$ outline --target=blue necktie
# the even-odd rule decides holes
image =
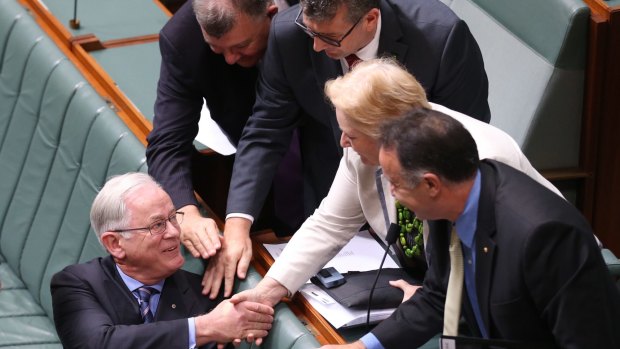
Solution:
[[[141,315],[144,320],[144,323],[149,323],[153,322],[153,315],[150,309],[150,299],[152,295],[159,292],[159,291],[151,287],[143,286],[136,289],[135,292],[137,294],[139,302],[140,312]]]

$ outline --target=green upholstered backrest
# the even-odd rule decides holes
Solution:
[[[3,194],[0,203],[0,250],[7,262],[24,282],[30,291],[39,290],[33,295],[43,306],[47,313],[51,314],[49,280],[53,274],[65,266],[104,252],[93,248],[82,257],[82,247],[90,234],[88,218],[90,203],[108,176],[123,172],[141,170],[144,165],[144,148],[118,117],[83,79],[52,42],[38,34],[37,39],[28,38],[32,30],[19,30],[19,26],[27,25],[25,16],[16,25],[8,42],[2,68],[6,75],[20,77],[17,92],[2,100],[2,119],[5,126],[0,153],[0,190]]]
[[[612,276],[616,278],[620,281],[620,259],[619,259],[608,249],[602,249],[602,254],[608,268]]]
[[[578,165],[583,102],[589,9],[582,0],[522,0],[518,1],[500,0],[441,0],[467,23],[481,48],[489,81],[489,102],[491,110],[491,123],[507,132],[519,143],[530,160],[539,169],[573,167]]]
[[[0,118],[0,280],[3,286],[0,295],[0,346],[38,347],[60,347],[51,318],[52,313],[49,283],[52,275],[67,265],[87,260],[104,253],[89,226],[89,212],[91,203],[99,189],[109,176],[120,173],[146,170],[144,148],[127,127],[85,80],[72,64],[38,26],[26,11],[14,0],[0,0]]]

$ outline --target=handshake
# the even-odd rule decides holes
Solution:
[[[286,288],[273,279],[266,277],[253,289],[246,290],[234,295],[231,299],[222,301],[210,312],[195,318],[196,336],[196,342],[198,346],[214,341],[218,343],[218,348],[223,348],[225,343],[231,342],[236,346],[243,340],[261,345],[263,339],[271,328],[274,317],[274,312],[273,308],[288,292]]]
[[[273,307],[256,302],[248,301],[243,301],[236,304],[228,300],[224,300],[217,305],[213,310],[208,313],[195,318],[196,340],[197,347],[203,345],[209,342],[218,342],[218,348],[223,348],[225,344],[231,342],[236,346],[243,340],[250,342],[254,342],[258,345],[262,344],[262,339],[266,336],[271,328],[274,316],[274,312]]]

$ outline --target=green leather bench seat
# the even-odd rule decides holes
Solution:
[[[489,102],[491,110],[491,123],[509,133],[520,145],[534,166],[539,169],[575,167],[579,164],[579,151],[584,88],[585,64],[587,48],[589,9],[582,0],[521,0],[517,1],[501,0],[441,0],[467,23],[480,46],[489,80]]]
[[[607,249],[603,249],[602,251],[603,257],[611,274],[618,279],[619,283],[620,281],[620,259],[617,258],[611,251]]]
[[[489,102],[491,110],[491,123],[507,132],[516,139],[534,166],[539,169],[574,167],[579,165],[581,122],[583,104],[590,10],[582,0],[522,0],[518,1],[498,0],[441,0],[468,24],[481,49],[489,81]],[[620,278],[620,261],[609,249],[603,249],[602,254],[612,275]],[[571,202],[575,192],[563,192]],[[620,0],[612,0],[609,4],[620,4]]]
[[[138,44],[110,48],[89,52],[90,54],[110,77],[112,78],[119,88],[134,104],[140,111],[146,119],[152,122],[154,114],[154,109],[161,59],[158,42],[152,42],[148,43]]]
[[[90,203],[107,177],[113,174],[129,171],[145,170],[144,148],[117,116],[84,80],[72,64],[44,34],[28,14],[13,0],[2,0],[0,18],[0,143],[0,252],[3,261],[0,265],[2,288],[0,292],[0,347],[12,347],[61,348],[53,323],[49,285],[51,276],[66,265],[89,259],[103,253],[90,231],[88,216]]]
[[[68,24],[74,13],[74,0],[69,0],[40,0],[60,22],[71,32],[72,36],[78,36],[88,34],[94,34],[103,42],[111,40],[157,34],[169,18],[156,4],[154,0],[77,0],[77,17],[80,21],[81,28],[77,29],[70,28]]]
[[[146,171],[145,148],[127,127],[38,26],[26,11],[14,0],[0,0],[0,130],[0,297],[0,348],[61,348],[52,319],[51,296],[49,286],[52,275],[67,265],[86,261],[105,253],[90,228],[89,212],[92,201],[109,176],[130,171]],[[266,341],[265,348],[291,348],[302,349],[319,347],[317,341],[284,304],[278,307],[273,332]],[[247,281],[239,283],[237,290],[253,286],[260,280],[258,272],[251,270]],[[187,268],[202,273],[202,263],[188,256]]]

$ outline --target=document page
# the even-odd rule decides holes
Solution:
[[[385,250],[383,248],[368,231],[361,231],[330,261],[323,268],[333,267],[341,273],[345,273],[351,271],[365,271],[378,269]],[[266,244],[264,245],[275,261],[287,244]],[[384,264],[383,268],[397,268],[399,267],[388,254]]]
[[[211,118],[209,109],[204,101],[199,122],[199,130],[195,140],[205,146],[222,155],[229,155],[234,154],[236,150],[227,137],[216,122]]]

